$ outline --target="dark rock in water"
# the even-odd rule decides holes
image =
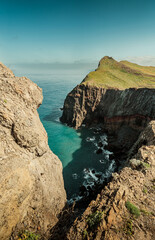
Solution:
[[[94,128],[94,132],[93,130],[94,134],[102,133],[101,132],[101,128]]]
[[[114,154],[109,154],[109,160],[113,160],[115,158]]]
[[[92,190],[92,189],[88,184],[87,189],[88,191]]]
[[[101,154],[103,151],[100,147],[96,152],[96,154]]]
[[[98,178],[100,178],[102,175],[102,173],[97,173],[94,175]]]
[[[87,136],[86,141],[90,141],[90,137],[88,137]]]
[[[79,188],[80,191],[79,196],[84,196],[87,191],[86,187],[84,185],[80,186],[80,190]]]
[[[101,147],[99,148],[103,147],[103,143],[101,141],[98,143],[98,147]]]
[[[95,170],[93,168],[92,173],[95,174]]]
[[[97,134],[98,132],[95,128],[93,132],[95,134]]]

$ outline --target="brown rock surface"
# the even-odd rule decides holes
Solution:
[[[99,87],[85,85],[81,83],[81,84],[75,87],[67,96],[64,103],[63,112],[61,119],[62,122],[67,124],[77,129],[78,128],[85,124],[87,127],[99,125],[103,131],[108,133],[109,150],[116,153],[117,151],[124,150],[124,152],[130,149],[138,137],[141,132],[146,126],[150,121],[155,119],[155,88],[132,88],[123,90],[115,89],[106,89]],[[110,140],[110,135],[112,137]]]
[[[48,145],[47,133],[41,123],[37,111],[37,109],[42,102],[42,90],[35,84],[25,77],[15,77],[11,71],[2,64],[0,64],[0,240],[7,240],[14,228],[22,225],[27,229],[35,230],[39,228],[41,233],[45,233],[47,231],[47,227],[52,226],[56,223],[58,214],[64,206],[66,200],[66,196],[62,174],[62,165],[58,157],[53,154]]]
[[[155,147],[154,143],[155,139],[155,121],[152,121],[148,126],[141,134],[134,146],[134,150],[135,150],[144,137],[147,142],[138,148],[136,154],[133,156],[135,161],[141,161],[142,164],[140,168],[131,168],[129,160],[128,165],[118,174],[114,172],[112,181],[107,185],[97,197],[96,200],[91,202],[81,217],[76,219],[67,236],[66,239],[71,240],[80,240],[84,239],[95,240],[103,239],[104,240],[118,240],[122,239],[145,240],[143,239],[153,240],[155,233],[155,211],[154,207],[155,197]],[[97,212],[102,214],[100,221],[92,227],[89,220],[91,215]],[[137,216],[130,211],[126,206],[127,201],[135,205],[139,210],[140,216]],[[97,222],[94,217],[94,222]]]
[[[82,123],[91,124],[94,122],[97,123],[103,123],[105,129],[109,130],[109,132],[116,132],[123,123],[134,128],[139,127],[140,131],[150,120],[155,118],[155,89],[143,88],[132,88],[123,90],[113,89],[106,89],[93,86],[89,86],[82,84],[80,84],[73,89],[67,96],[65,100],[63,110],[63,114],[60,121],[67,123],[67,124],[76,128],[81,127]]]

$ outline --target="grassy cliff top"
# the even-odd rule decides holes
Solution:
[[[134,88],[141,88],[145,87],[150,88],[155,88],[155,67],[140,66],[140,65],[125,61],[118,62],[111,57],[106,56],[100,60],[98,67],[95,71],[90,72],[82,82],[82,84],[100,87],[107,88],[115,88],[119,89]]]

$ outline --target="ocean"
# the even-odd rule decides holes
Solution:
[[[110,152],[103,150],[102,154],[97,154],[96,152],[98,148],[98,142],[102,142],[104,147],[107,143],[106,135],[103,133],[101,134],[94,132],[94,129],[87,129],[83,127],[79,130],[76,130],[65,125],[60,122],[59,119],[62,113],[60,109],[63,105],[65,97],[75,86],[81,82],[83,76],[79,73],[75,74],[74,73],[68,74],[54,74],[50,73],[50,74],[27,73],[20,71],[15,67],[15,75],[20,76],[25,75],[43,89],[43,97],[44,97],[42,105],[39,107],[38,112],[41,120],[47,132],[48,136],[48,141],[50,149],[58,156],[61,161],[63,166],[63,170],[64,182],[68,200],[73,199],[79,199],[79,190],[81,186],[85,186],[85,188],[92,188],[96,182],[103,181],[106,177],[110,176],[114,169],[115,165],[115,161],[109,159]]]

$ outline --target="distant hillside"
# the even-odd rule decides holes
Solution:
[[[106,56],[100,60],[98,67],[95,71],[90,72],[82,82],[82,84],[106,88],[126,89],[127,88],[141,88],[145,87],[150,88],[155,88],[155,67],[140,66],[140,65],[128,62],[129,61],[124,61],[118,62],[111,57]]]

